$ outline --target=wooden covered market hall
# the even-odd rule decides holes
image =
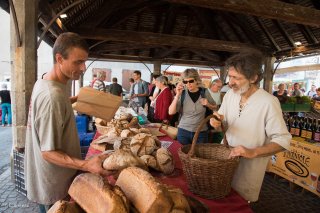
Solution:
[[[39,204],[39,212],[268,212],[317,212],[320,208],[320,85],[313,84],[312,96],[308,91],[303,92],[296,80],[289,84],[281,83],[274,88],[274,78],[281,64],[299,58],[318,57],[320,50],[320,1],[314,0],[144,0],[0,0],[0,7],[10,14],[11,48],[11,99],[14,160],[21,158],[19,162],[13,161],[14,176],[19,173],[20,185],[16,188],[31,201]],[[105,85],[106,73],[93,71],[90,86],[84,84],[84,71],[91,72],[91,68],[84,63],[88,60],[93,61],[152,64],[153,68],[151,78],[146,80],[140,70],[132,70],[121,77],[129,87],[127,95],[122,88],[116,91],[117,79],[109,85]],[[38,73],[38,48],[43,41],[52,47],[54,63],[40,79]],[[175,80],[163,70],[162,65],[187,67]],[[203,85],[200,70],[193,67],[204,67],[214,70],[215,77],[209,76],[208,83]],[[302,64],[287,71],[320,70],[319,63],[312,65]],[[131,87],[128,78],[134,78]],[[224,92],[223,85],[230,90]]]

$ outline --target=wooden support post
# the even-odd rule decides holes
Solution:
[[[272,93],[272,89],[273,75],[273,66],[275,59],[276,58],[268,57],[267,57],[265,61],[265,68],[264,83],[263,87],[267,92]]]
[[[160,75],[161,75],[161,62],[159,61],[157,61],[153,63],[154,67],[154,69],[153,74]]]
[[[221,66],[220,69],[220,79],[224,84],[227,76],[227,71],[225,67]]]
[[[12,115],[13,126],[12,130],[13,134],[13,146],[19,148],[24,148],[25,144],[25,139],[28,116],[29,106],[32,91],[37,75],[37,26],[38,4],[38,0],[12,0],[17,17],[17,21],[21,40],[21,46],[17,45],[16,32],[14,25],[14,20],[11,13],[10,27],[11,31],[11,58],[14,60],[11,68],[12,89],[11,87]]]

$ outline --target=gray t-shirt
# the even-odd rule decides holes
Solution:
[[[73,157],[80,158],[80,145],[75,122],[72,106],[65,92],[66,86],[57,82],[45,80],[42,79],[37,81],[34,87],[30,103],[26,137],[25,158],[25,172],[27,195],[30,200],[38,203],[47,205],[55,203],[57,200],[65,198],[69,187],[77,171],[73,169],[66,168],[58,166],[47,161],[42,158],[41,151],[59,150]]]
[[[178,113],[182,113],[178,126],[178,127],[186,130],[192,132],[196,132],[197,129],[203,119],[205,118],[206,108],[201,104],[200,99],[202,98],[200,94],[198,100],[194,103],[189,95],[187,90],[184,91],[185,95],[183,102],[182,111],[183,112],[180,112],[181,106],[181,96],[179,99],[177,103],[177,107],[176,108]],[[201,130],[201,131],[205,131],[208,129],[207,125],[204,125]],[[205,98],[210,98],[208,97],[207,97],[205,92]],[[208,101],[211,103],[209,100]]]

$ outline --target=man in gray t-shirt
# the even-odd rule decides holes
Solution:
[[[51,71],[44,75],[43,79],[38,80],[34,86],[30,102],[29,113],[27,128],[25,154],[25,173],[27,193],[28,199],[39,204],[40,212],[45,212],[57,201],[66,197],[68,189],[78,169],[102,175],[109,175],[110,173],[102,168],[102,162],[106,157],[105,155],[94,157],[89,160],[80,160],[80,146],[72,107],[70,102],[76,101],[76,97],[69,99],[66,95],[66,85],[69,80],[78,80],[81,75],[85,70],[85,62],[88,57],[88,46],[76,33],[63,33],[57,39],[53,48],[54,62],[54,66]]]

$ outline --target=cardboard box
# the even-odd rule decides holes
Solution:
[[[89,87],[84,87],[80,89],[78,96],[77,102],[73,104],[73,108],[77,111],[81,113],[82,113],[109,121],[113,118],[115,114],[122,102],[122,98],[120,96],[116,96],[109,93],[102,92]]]
[[[290,146],[290,150],[273,155],[268,165],[267,171],[272,172],[302,187],[319,196],[320,196],[320,147],[320,143],[310,143],[299,137],[294,137],[291,141]]]

